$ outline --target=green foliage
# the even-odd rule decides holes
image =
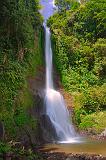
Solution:
[[[30,0],[26,1],[22,0],[5,0],[0,3],[0,60],[0,121],[2,121],[5,129],[5,138],[7,141],[12,139],[16,139],[20,135],[19,130],[27,125],[33,127],[34,122],[36,128],[36,121],[32,117],[28,115],[27,111],[29,106],[30,108],[33,104],[33,101],[28,89],[27,77],[36,73],[36,67],[42,63],[41,58],[41,51],[40,46],[41,36],[38,36],[41,34],[41,30],[42,18],[39,12],[39,0]]]
[[[6,107],[7,110],[10,110],[13,105],[14,98],[17,96],[17,92],[23,84],[24,80],[24,71],[21,65],[17,62],[13,63],[15,62],[9,62],[9,63],[5,68],[4,70],[0,72],[0,87],[1,91],[0,98],[1,99],[0,104],[1,108],[2,106],[1,111],[3,108],[3,111]]]
[[[78,11],[77,10],[75,14],[74,15],[74,22],[70,24],[73,26],[73,30],[77,37],[78,36],[79,38],[82,37],[85,39],[88,39],[90,41],[94,41],[98,39],[96,38],[105,38],[106,32],[106,28],[105,24],[106,18],[106,2],[103,0],[95,1],[97,0],[90,0],[92,1],[88,1],[85,5],[80,7]]]
[[[12,142],[12,141],[8,143],[5,143],[1,142],[0,145],[0,155],[1,157],[5,157],[6,159],[7,155],[10,155],[10,158],[13,159],[17,159],[17,157],[20,159],[26,159],[31,160],[36,159],[43,160],[41,155],[40,154],[40,153],[33,151],[31,147],[29,147],[26,149],[24,145],[23,147],[20,143],[16,142]],[[18,144],[18,148],[17,146]]]
[[[92,117],[90,120],[89,115],[96,112],[103,111],[106,109],[106,64],[106,24],[105,26],[106,18],[106,2],[103,0],[90,0],[89,2],[83,3],[77,8],[73,9],[73,8],[63,11],[54,14],[48,21],[48,25],[51,29],[52,35],[52,46],[54,53],[54,59],[57,69],[59,72],[61,77],[61,81],[67,91],[68,91],[72,94],[74,98],[75,116],[75,122],[79,127],[82,122],[82,117],[85,117],[85,120],[86,126],[95,124],[93,120],[92,122]],[[61,5],[63,1],[61,1],[60,6]],[[87,114],[88,117],[86,118]]]
[[[56,2],[55,2],[58,7],[58,10],[61,12],[63,12],[70,9],[70,8],[73,9],[78,8],[79,4],[80,3],[75,0],[56,0]]]
[[[88,93],[85,94],[86,101],[85,99],[84,106],[85,110],[89,111],[87,112],[92,112],[96,110],[100,110],[105,109],[106,105],[106,95],[105,97],[106,93],[106,84],[104,83],[103,85],[99,87],[100,86],[93,87],[95,88],[90,88],[88,89]],[[87,108],[87,106],[89,107],[91,108]]]
[[[91,131],[89,132],[94,132],[94,134],[101,133],[104,129],[106,126],[106,112],[96,112],[98,113],[94,113],[86,116],[83,116],[80,124],[80,128],[84,130]]]
[[[7,144],[1,142],[0,145],[0,153],[6,153],[10,151],[11,150],[11,146]]]
[[[106,84],[103,84],[103,85],[99,87],[99,86],[92,87],[87,89],[82,92],[73,92],[74,101],[75,113],[75,118],[77,125],[81,125],[80,124],[84,115],[86,115],[94,113],[96,110],[96,112],[103,111],[105,109],[106,105]]]

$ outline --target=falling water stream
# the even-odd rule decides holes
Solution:
[[[50,150],[61,152],[72,153],[94,153],[101,154],[105,156],[106,156],[106,141],[99,141],[85,138],[79,137],[76,133],[72,124],[69,119],[69,114],[66,106],[64,100],[63,96],[57,91],[54,88],[52,74],[53,76],[52,54],[51,41],[50,39],[51,35],[50,30],[47,26],[46,24],[47,20],[50,16],[54,14],[54,12],[56,9],[55,4],[55,0],[40,0],[41,4],[43,7],[41,11],[41,15],[42,14],[44,18],[45,38],[45,52],[46,72],[46,82],[45,101],[45,113],[49,118],[51,122],[51,123],[54,127],[56,132],[56,136],[59,138],[54,141],[57,141],[57,144],[49,144],[44,147],[44,149],[51,151]]]
[[[47,2],[46,0],[41,2],[49,3],[49,10],[49,11],[44,9],[43,13],[42,11],[44,18],[45,38],[45,52],[46,70],[46,85],[45,100],[46,114],[49,118],[55,129],[56,133],[56,137],[58,137],[58,141],[70,141],[71,139],[76,137],[76,134],[74,128],[69,119],[69,114],[66,106],[64,100],[63,96],[57,91],[54,89],[53,80],[53,76],[52,78],[53,73],[52,56],[51,39],[50,40],[51,36],[50,29],[47,27],[46,22],[49,17],[53,14],[55,6],[54,1],[49,1]],[[46,6],[43,7],[47,7],[48,5]]]

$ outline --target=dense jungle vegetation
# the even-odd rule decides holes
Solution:
[[[28,88],[27,77],[30,76],[36,72],[36,66],[42,64],[41,49],[41,30],[42,18],[39,12],[40,7],[38,0],[4,0],[0,2],[0,141],[1,139],[0,148],[0,153],[4,153],[10,151],[12,144],[15,141],[22,139],[24,139],[25,134],[30,137],[27,130],[36,129],[36,120],[30,115],[28,115],[28,107],[30,107],[34,104]],[[11,142],[10,144],[6,144],[6,142]]]
[[[57,69],[60,75],[61,81],[66,91],[72,95],[73,99],[74,114],[73,119],[79,129],[88,131],[94,134],[101,133],[106,127],[106,0],[81,0],[81,4],[74,0],[55,0],[59,10],[48,21],[48,26],[50,27],[52,34],[52,46],[54,53],[54,60]],[[6,153],[14,154],[21,159],[25,156],[25,159],[40,159],[38,152],[36,155],[36,146],[34,153],[30,133],[34,132],[36,137],[37,121],[28,111],[31,106],[33,106],[33,99],[31,94],[30,94],[27,80],[31,75],[35,75],[37,66],[42,64],[42,35],[42,24],[43,20],[39,12],[40,8],[39,4],[39,0],[2,0],[0,3],[0,159],[3,154],[5,160]],[[27,138],[30,143],[31,147],[27,146],[27,150],[18,142],[25,141]]]
[[[48,21],[48,26],[50,26],[52,34],[52,43],[54,54],[54,60],[59,73],[61,77],[61,81],[67,91],[72,94],[73,98],[73,105],[75,114],[74,121],[79,128],[95,134],[100,133],[106,128],[106,0],[97,0],[81,1],[81,4],[73,0],[57,0],[56,5],[58,6],[59,12],[54,14]]]

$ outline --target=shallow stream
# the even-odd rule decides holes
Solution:
[[[70,143],[54,144],[46,144],[43,148],[44,151],[53,152],[64,152],[68,154],[68,153],[83,154],[81,153],[87,154],[85,153],[90,154],[98,154],[103,156],[106,157],[106,141],[104,140],[98,140],[86,139],[82,138],[84,139],[80,139],[80,141],[78,141]]]

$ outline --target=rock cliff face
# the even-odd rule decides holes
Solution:
[[[34,100],[34,104],[33,108],[30,109],[31,115],[38,119],[38,127],[39,133],[36,135],[39,135],[37,139],[44,142],[44,141],[49,142],[53,141],[59,138],[56,135],[56,131],[49,117],[45,112],[44,100],[45,94],[45,67],[40,66],[37,70],[37,72],[36,77],[30,77],[28,81],[29,83],[29,87]],[[56,72],[53,72],[54,85],[57,90],[59,90],[64,97],[67,105],[70,112],[72,112],[72,96],[65,92],[60,83],[59,75],[56,74]]]
[[[43,133],[43,138],[46,142],[50,142],[56,140],[57,139],[58,141],[58,139],[55,128],[54,128],[53,124],[52,124],[50,119],[48,115],[44,114],[42,114],[40,118],[40,122],[42,131]]]
[[[37,131],[38,129],[37,138],[41,143],[44,142],[49,142],[54,141],[55,138],[56,140],[56,131],[48,116],[45,112],[44,100],[45,92],[45,71],[43,67],[39,67],[38,69],[38,73],[36,77],[30,77],[29,80],[29,84],[30,90],[33,96],[34,102],[33,108],[30,109],[31,116],[32,114],[36,119],[37,117],[38,122],[38,126]],[[58,140],[58,137],[57,138]]]

